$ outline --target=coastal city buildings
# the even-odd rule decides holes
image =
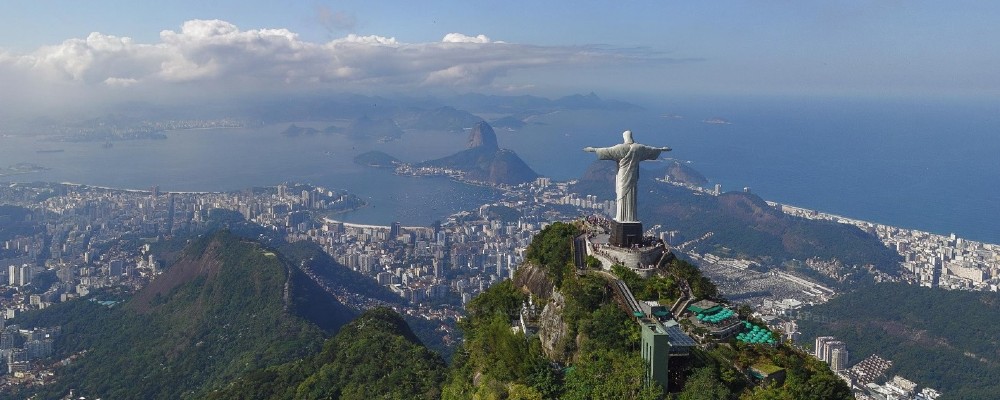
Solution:
[[[1000,245],[972,241],[957,237],[954,233],[947,236],[878,224],[781,204],[770,202],[772,206],[780,208],[785,213],[805,218],[828,220],[856,226],[865,231],[875,234],[885,245],[895,249],[905,259],[901,267],[910,274],[906,279],[924,286],[948,289],[1000,291]]]
[[[16,183],[0,185],[0,203],[24,207],[26,213],[17,217],[20,230],[0,243],[0,280],[7,290],[0,300],[0,309],[7,320],[26,310],[43,308],[57,302],[70,301],[108,287],[129,291],[140,289],[162,272],[164,266],[149,244],[173,236],[202,232],[223,221],[245,218],[285,241],[313,241],[344,266],[366,276],[398,296],[398,301],[365,298],[332,284],[325,288],[347,306],[360,310],[386,304],[411,317],[440,322],[445,338],[453,338],[454,323],[462,314],[462,305],[490,285],[512,276],[533,236],[550,221],[573,220],[588,215],[611,215],[615,203],[573,193],[569,183],[542,178],[521,185],[497,185],[501,198],[477,209],[456,213],[431,226],[407,226],[397,223],[381,226],[348,223],[337,220],[337,213],[360,207],[363,201],[344,191],[293,183],[226,193],[188,193],[163,191],[155,187],[145,190],[125,190],[56,183]],[[752,261],[697,252],[695,244],[713,233],[677,244],[677,232],[655,224],[645,234],[665,240],[676,254],[694,260],[731,300],[752,304],[771,329],[782,331],[786,338],[796,338],[795,319],[811,317],[798,312],[803,305],[821,303],[836,295],[835,290],[814,281]],[[970,290],[996,290],[1000,246],[852,220],[793,207],[771,204],[789,214],[847,222],[874,233],[904,256],[903,268],[913,275],[891,278],[929,286]],[[22,369],[21,358],[47,354],[44,340],[29,347],[2,347],[9,366]],[[838,370],[846,370],[851,360],[846,345],[829,344],[819,357]],[[824,260],[805,260],[813,268],[827,267]],[[716,191],[692,188],[711,196]],[[35,379],[49,375],[38,369]]]

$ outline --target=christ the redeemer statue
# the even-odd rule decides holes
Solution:
[[[634,143],[631,131],[627,130],[623,132],[624,143],[609,147],[602,148],[586,147],[584,151],[596,153],[601,160],[616,160],[618,164],[616,180],[616,204],[617,208],[615,220],[619,222],[637,222],[636,214],[637,206],[637,184],[639,172],[639,162],[647,160],[656,160],[663,151],[670,151],[670,147],[655,147]]]

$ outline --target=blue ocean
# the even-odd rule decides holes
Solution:
[[[668,99],[631,116],[596,114],[553,115],[552,120],[531,129],[554,131],[514,145],[530,165],[546,164],[548,150],[566,143],[571,150],[566,156],[575,162],[549,162],[545,173],[563,180],[579,176],[579,165],[591,161],[591,155],[576,150],[585,146],[605,146],[621,141],[620,131],[631,128],[638,142],[673,147],[668,156],[686,162],[726,191],[749,189],[765,199],[869,221],[942,234],[953,233],[972,240],[1000,243],[1000,102],[830,99],[745,98],[737,99]]]
[[[880,223],[1000,244],[1000,101],[936,100],[867,100],[832,98],[671,98],[643,99],[641,111],[564,111],[529,118],[527,126],[516,131],[497,130],[500,145],[515,150],[535,171],[558,180],[577,179],[594,158],[580,149],[586,146],[606,146],[621,142],[621,130],[632,129],[638,142],[674,148],[667,156],[687,163],[727,191],[748,188],[765,199]],[[285,124],[249,129],[211,129],[168,132],[166,140],[116,142],[110,150],[99,143],[53,143],[25,137],[0,137],[0,168],[24,161],[51,168],[43,172],[1,177],[0,181],[64,181],[125,188],[147,188],[156,184],[166,191],[217,191],[290,182],[305,182],[349,190],[367,199],[372,206],[344,216],[345,220],[384,224],[397,220],[407,224],[425,224],[459,210],[473,208],[495,196],[495,192],[442,179],[397,177],[388,171],[358,167],[350,161],[357,154],[375,148],[409,162],[439,157],[464,148],[464,133],[407,132],[401,140],[385,143],[352,141],[339,136],[282,137]],[[36,152],[58,148],[63,152]]]

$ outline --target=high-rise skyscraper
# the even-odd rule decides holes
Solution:
[[[816,338],[815,342],[814,351],[814,356],[818,359],[825,361],[824,353],[826,349],[827,342],[833,341],[836,339],[831,336],[821,336]]]
[[[849,361],[849,353],[845,343],[834,339],[834,337],[828,336],[817,337],[815,344],[815,357],[829,364],[834,371],[847,369]]]
[[[31,283],[33,277],[32,268],[29,264],[25,264],[20,267],[19,272],[19,285],[25,285]]]
[[[390,227],[389,236],[389,240],[394,240],[400,236],[401,232],[401,223],[399,222],[393,222]]]
[[[8,270],[8,282],[9,286],[16,286],[19,284],[18,281],[19,274],[18,273],[18,267],[15,265],[9,265]]]
[[[849,353],[845,345],[843,346],[832,349],[831,354],[830,365],[832,370],[837,371],[843,370],[848,368],[849,358]]]
[[[441,263],[438,259],[434,259],[433,262],[433,274],[435,278],[443,278],[444,274],[442,262]]]
[[[312,208],[312,194],[311,192],[307,190],[303,190],[301,193],[301,202],[304,208]]]

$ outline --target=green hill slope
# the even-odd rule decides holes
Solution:
[[[75,362],[57,370],[57,382],[39,390],[41,398],[60,397],[73,388],[78,395],[111,398],[198,398],[250,371],[309,355],[319,350],[323,339],[323,329],[334,330],[352,317],[352,313],[277,254],[257,243],[241,239],[227,232],[220,232],[192,243],[176,263],[163,274],[125,303],[109,308],[87,301],[68,302],[21,318],[18,322],[23,326],[63,325],[62,334],[56,344],[58,356],[81,355]],[[315,324],[300,315],[317,314],[311,308],[323,304],[325,318]]]
[[[808,318],[800,318],[799,327],[803,340],[810,344],[818,336],[834,336],[847,344],[853,363],[874,354],[894,362],[889,377],[895,374],[944,392],[944,398],[955,399],[995,398],[1000,389],[1000,328],[996,321],[1000,314],[1000,295],[993,293],[950,291],[899,284],[879,284],[842,295],[827,303],[806,309]]]
[[[850,399],[850,390],[823,363],[783,343],[773,345],[739,343],[734,339],[695,348],[688,357],[671,358],[668,394],[659,385],[646,385],[646,364],[640,354],[640,327],[629,314],[617,305],[608,279],[601,273],[577,274],[570,264],[570,242],[579,231],[572,225],[554,223],[535,236],[526,255],[528,262],[519,268],[513,281],[506,280],[486,290],[466,305],[468,316],[459,324],[466,336],[463,348],[455,354],[448,380],[442,390],[442,399],[461,399],[513,398],[522,399],[658,399],[667,396],[672,399]],[[639,299],[672,303],[679,291],[678,284],[682,280],[700,297],[714,293],[714,286],[692,265],[676,259],[658,271],[657,276],[645,279],[621,267],[612,269]],[[537,335],[528,335],[511,329],[512,320],[516,321],[529,292],[535,305],[542,307],[537,316]],[[783,384],[762,384],[751,378],[748,369],[756,364],[784,370],[787,376]],[[750,309],[740,312],[745,318]]]
[[[323,399],[327,398],[358,399],[435,399],[440,397],[439,387],[447,369],[442,359],[422,345],[399,314],[387,308],[376,308],[365,313],[344,327],[336,336],[325,343],[321,353],[303,360],[252,372],[223,390],[210,394],[210,399]]]

